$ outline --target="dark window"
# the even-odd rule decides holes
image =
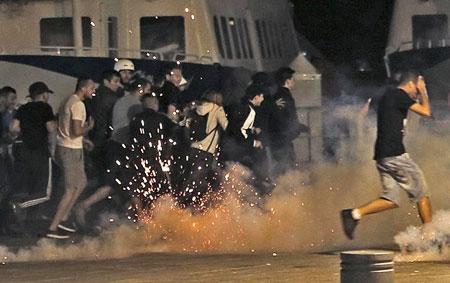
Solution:
[[[244,27],[245,37],[247,41],[247,45],[249,53],[250,58],[253,59],[253,49],[250,38],[248,27],[247,21],[244,18],[243,24],[244,22]]]
[[[118,22],[117,17],[108,17],[108,40],[109,56],[112,57],[117,57],[118,55],[118,50],[117,52],[118,44]]]
[[[281,33],[282,30],[281,25],[275,23],[274,27],[275,27],[276,30],[275,31],[276,39],[277,51],[279,58],[281,58],[283,57],[282,46],[282,37]]]
[[[247,49],[246,42],[243,30],[242,24],[242,20],[240,19],[238,19],[237,24],[238,31],[241,44],[243,53],[243,57],[246,59],[248,58],[247,53]]]
[[[69,47],[73,47],[74,43],[72,21],[72,17],[63,17],[61,18],[44,18],[40,20],[40,42],[41,46],[52,46]],[[90,17],[82,17],[82,41],[83,47],[92,47],[92,23]]]
[[[277,57],[279,57],[277,53],[276,46],[276,36],[275,31],[274,24],[271,20],[270,22],[269,20],[268,25],[270,39],[270,43],[272,48],[272,53],[274,58]]]
[[[180,54],[185,54],[185,30],[184,17],[180,16],[175,16],[161,17],[158,16],[154,17],[142,17],[140,20],[140,28],[141,52],[143,57],[150,57],[156,59],[162,59],[171,60],[175,58]],[[164,58],[158,58],[162,56]]]
[[[239,59],[241,58],[241,52],[238,35],[237,28],[237,24],[234,18],[229,18],[229,23],[231,31],[233,41],[234,45],[235,55],[236,53],[236,58]]]
[[[443,14],[437,15],[416,15],[412,17],[413,33],[413,37],[414,47],[417,48],[444,46],[446,45],[446,40],[448,37],[448,22],[447,15]]]
[[[270,47],[270,42],[268,34],[268,30],[265,21],[262,21],[262,30],[264,38],[263,42],[265,45],[267,53],[267,57],[270,58],[272,57],[272,55]]]
[[[225,17],[221,17],[221,25],[224,38],[225,42],[226,52],[228,60],[229,59],[233,59],[232,47],[231,46],[230,35],[229,35],[227,19]]]
[[[288,30],[289,32],[288,24],[284,23],[281,26],[281,33],[280,31],[281,37],[281,43],[282,41],[281,48],[282,52],[284,56],[285,57],[289,57],[287,56],[290,49],[288,48],[287,48],[289,40],[288,37]]]
[[[92,47],[92,31],[93,23],[89,17],[82,17],[82,36],[83,46],[86,47]]]
[[[218,20],[216,16],[213,17],[215,31],[216,39],[219,50],[219,52],[222,58],[224,58],[225,57],[224,52],[223,44],[222,39],[220,28]]]
[[[264,45],[264,40],[263,38],[261,24],[259,20],[256,20],[255,23],[257,31],[258,38],[259,44],[261,50],[261,54],[262,58],[265,58],[266,56]]]

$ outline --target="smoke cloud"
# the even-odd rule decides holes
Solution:
[[[276,180],[277,186],[270,197],[261,198],[247,182],[251,175],[250,171],[238,164],[231,164],[224,173],[222,200],[204,212],[197,213],[177,208],[170,197],[163,197],[157,202],[150,216],[139,225],[124,223],[110,222],[111,215],[104,216],[106,229],[96,238],[86,238],[74,243],[61,245],[47,239],[42,239],[33,247],[12,251],[5,247],[0,247],[0,258],[3,262],[75,259],[95,259],[128,257],[135,254],[151,252],[204,253],[240,253],[294,251],[317,252],[364,248],[394,247],[394,240],[399,246],[406,247],[416,253],[422,253],[422,257],[416,256],[414,260],[427,258],[424,253],[434,252],[437,257],[449,256],[444,247],[439,255],[439,243],[446,243],[450,230],[450,212],[446,210],[449,202],[448,185],[448,173],[450,166],[448,139],[435,127],[429,130],[414,118],[409,120],[407,146],[412,157],[423,170],[429,186],[433,208],[437,211],[428,231],[438,239],[429,241],[423,235],[422,230],[413,226],[421,226],[414,203],[410,204],[405,196],[400,208],[364,218],[357,227],[354,241],[347,240],[342,231],[339,215],[341,209],[355,207],[378,197],[381,192],[381,184],[372,158],[375,133],[374,123],[352,121],[357,133],[345,146],[343,157],[350,156],[344,152],[357,151],[351,158],[343,158],[338,162],[323,162],[302,170],[290,172]],[[352,120],[359,117],[353,108],[346,108],[342,115]],[[396,260],[411,260],[400,256]]]

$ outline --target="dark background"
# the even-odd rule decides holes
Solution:
[[[357,69],[364,67],[371,70],[378,71],[383,68],[383,61],[384,49],[387,43],[389,26],[394,0],[291,0],[294,6],[295,22],[297,30],[307,38],[313,45],[319,49],[324,56],[337,66],[344,65],[350,65]]]

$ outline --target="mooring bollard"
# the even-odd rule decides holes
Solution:
[[[340,252],[341,264],[341,283],[390,283],[394,282],[394,253],[390,251],[374,250],[359,250],[355,251]]]

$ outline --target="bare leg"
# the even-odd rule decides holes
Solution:
[[[109,186],[102,186],[94,193],[86,199],[85,200],[81,202],[81,206],[83,209],[87,209],[91,207],[94,204],[102,200],[106,199],[111,192],[111,187]]]
[[[375,213],[381,212],[386,210],[393,209],[398,207],[396,204],[391,201],[384,199],[380,198],[375,200],[374,200],[358,208],[357,208],[362,216]]]
[[[75,197],[78,191],[74,188],[70,188],[72,189],[66,189],[66,190],[61,200],[58,205],[57,210],[54,217],[52,222],[49,228],[52,231],[56,231],[59,224],[62,220],[65,215],[68,214],[68,210],[69,212],[71,207],[70,205],[72,201]]]
[[[432,213],[431,204],[429,198],[430,197],[422,197],[418,202],[418,209],[419,213],[422,223],[428,223],[432,221]]]
[[[81,225],[81,226],[85,226],[86,224],[86,214],[89,208],[96,203],[107,198],[111,191],[112,190],[110,186],[105,185],[99,188],[91,195],[86,199],[80,203],[78,207],[75,210],[75,215],[77,223]]]
[[[392,209],[398,207],[395,203],[386,199],[380,198],[372,201],[366,204],[355,209],[347,209],[341,211],[341,218],[344,231],[345,235],[350,239],[354,239],[354,232],[359,220],[365,215],[372,214]]]
[[[69,216],[72,209],[72,208],[78,199],[80,195],[84,189],[85,188],[77,188],[73,197],[70,202],[65,214],[64,215],[62,219],[62,221],[67,221],[68,217]]]

